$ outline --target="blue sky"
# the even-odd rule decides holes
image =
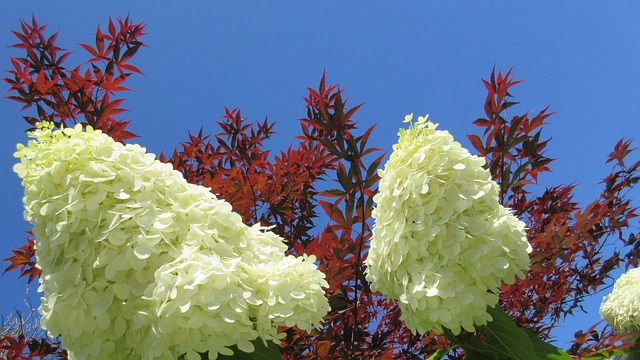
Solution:
[[[0,19],[0,69],[9,68],[9,56],[22,54],[6,47],[15,41],[9,30],[19,28],[19,19],[29,19],[32,13],[52,31],[60,30],[58,45],[77,52],[67,61],[70,66],[86,59],[77,42],[91,42],[98,23],[105,29],[108,17],[132,15],[133,20],[147,22],[145,41],[149,46],[138,53],[133,61],[146,75],[132,77],[127,84],[133,91],[125,95],[132,131],[141,136],[136,141],[153,152],[171,151],[188,133],[203,126],[205,131],[216,133],[215,122],[227,107],[241,106],[243,115],[251,120],[275,120],[277,134],[270,144],[275,150],[289,145],[299,129],[296,119],[305,115],[303,98],[306,86],[316,87],[325,68],[329,82],[342,84],[352,106],[364,101],[355,118],[362,129],[378,122],[369,144],[390,150],[406,113],[426,114],[468,147],[465,135],[478,130],[471,122],[482,115],[485,90],[480,79],[488,77],[492,68],[514,69],[515,77],[526,81],[512,90],[520,104],[515,112],[538,111],[549,105],[555,113],[542,133],[553,138],[546,156],[559,159],[552,164],[554,172],[540,177],[542,187],[566,183],[579,183],[576,200],[590,202],[599,192],[598,180],[607,174],[606,156],[618,139],[638,137],[637,116],[640,112],[640,48],[639,3],[632,1],[604,2],[422,1],[384,2],[380,1],[326,2],[214,2],[196,1],[187,3],[164,1],[131,3],[123,1],[24,2],[11,0],[3,2],[3,15]],[[22,220],[20,179],[12,172],[14,144],[27,140],[19,104],[0,98],[0,118],[4,123],[0,138],[0,259],[10,255],[10,250],[22,245],[29,225]],[[0,316],[22,305],[25,281],[17,280],[14,272],[0,277]],[[597,308],[604,294],[596,294],[587,305],[588,314],[572,318],[558,331],[559,345],[564,347],[576,329],[588,327],[599,319]]]

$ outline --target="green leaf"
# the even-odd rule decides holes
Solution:
[[[639,351],[619,349],[608,352],[601,350],[596,355],[589,357],[585,357],[581,360],[595,360],[616,359],[621,359],[619,360],[626,359],[631,360],[636,359],[640,359],[640,353]],[[628,355],[625,359],[624,355]]]
[[[465,350],[465,360],[495,360],[499,359],[495,354],[491,353],[492,354],[486,353],[481,353],[473,351],[469,351]]]
[[[234,356],[229,356],[219,355],[217,359],[224,360],[282,360],[282,357],[280,353],[276,344],[268,340],[266,347],[261,339],[257,339],[251,342],[255,346],[255,351],[251,353],[246,353],[238,349],[235,346],[230,348],[234,351]]]
[[[545,342],[532,332],[530,330],[518,327],[508,314],[498,305],[493,308],[489,307],[487,309],[488,313],[492,316],[493,320],[486,325],[479,328],[488,336],[482,343],[489,348],[483,351],[479,347],[477,341],[462,344],[463,349],[475,359],[480,359],[494,351],[499,359],[531,360],[538,360],[542,359],[551,360],[570,360],[573,358],[565,352],[549,343]],[[493,358],[490,354],[487,358]],[[466,351],[468,347],[470,351]]]
[[[535,350],[536,355],[538,359],[561,360],[572,360],[572,357],[562,350],[542,340],[538,336],[528,329],[522,329],[528,336]]]
[[[505,311],[498,305],[494,307],[487,307],[488,313],[492,316],[493,320],[481,328],[489,337],[484,342],[498,353],[502,355],[501,358],[508,358],[521,360],[538,359],[535,354],[534,347],[528,335],[523,329],[518,327]]]
[[[440,349],[430,356],[427,360],[442,360],[451,350],[450,348],[446,348],[444,349]]]
[[[240,350],[235,346],[228,347],[235,353],[232,356],[218,355],[217,359],[226,360],[283,360],[276,344],[268,340],[266,347],[261,339],[257,339],[251,342],[254,345],[255,349],[252,353],[247,353]],[[209,360],[208,353],[200,353],[201,360]],[[185,355],[178,356],[178,360],[185,360]]]
[[[466,360],[494,360],[499,358],[495,350],[488,342],[480,340],[480,338],[476,336],[467,338],[460,342],[460,345],[463,349]]]

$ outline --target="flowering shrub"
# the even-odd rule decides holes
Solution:
[[[474,324],[483,325],[492,319],[487,310],[487,306],[494,307],[498,301],[498,288],[503,281],[508,284],[513,283],[515,276],[524,277],[522,270],[529,267],[528,254],[531,250],[524,231],[525,225],[498,202],[498,187],[484,167],[485,159],[471,155],[448,132],[436,130],[437,125],[427,121],[427,117],[419,117],[417,123],[399,131],[399,140],[383,170],[379,170],[380,179],[379,192],[373,199],[378,204],[373,213],[375,224],[367,264],[367,276],[372,288],[391,298],[398,300],[403,319],[413,332],[425,333],[431,330],[442,331],[443,326],[458,335],[462,328],[474,332]],[[405,122],[411,122],[413,115],[406,115]]]
[[[252,341],[258,338],[277,342],[285,335],[277,333],[277,326],[295,326],[308,331],[321,322],[329,307],[322,288],[327,286],[324,275],[316,269],[314,256],[293,257],[285,255],[286,246],[280,237],[258,225],[247,227],[228,203],[215,197],[207,188],[187,183],[171,165],[162,163],[138,145],[122,145],[100,131],[87,127],[85,132],[80,126],[53,131],[51,123],[43,123],[35,130],[27,146],[19,144],[15,156],[22,160],[14,169],[23,180],[25,218],[32,222],[37,251],[37,264],[41,268],[40,289],[44,294],[40,309],[42,326],[53,336],[59,335],[71,358],[111,359],[116,358],[149,358],[174,359],[184,353],[188,359],[199,358],[198,353],[209,352],[209,358],[215,359],[218,353],[230,355],[233,344],[245,352],[253,351]]]
[[[624,273],[620,277],[614,284],[612,292],[608,295],[604,297],[600,309],[600,314],[614,330],[623,333],[640,332],[640,268],[633,268]]]
[[[570,359],[569,355],[542,341],[552,338],[551,330],[567,315],[580,310],[584,300],[604,287],[612,271],[624,267],[637,267],[640,256],[637,209],[630,191],[639,181],[640,160],[632,160],[632,140],[621,139],[607,158],[612,168],[601,181],[602,190],[591,202],[579,203],[574,199],[575,184],[555,184],[540,194],[533,187],[551,167],[553,159],[547,156],[549,140],[541,132],[552,113],[548,107],[536,113],[514,114],[513,87],[522,81],[513,79],[510,72],[494,71],[482,82],[487,90],[483,117],[472,122],[483,130],[467,137],[499,187],[499,201],[526,222],[528,239],[533,249],[526,278],[501,286],[499,305],[485,308],[493,319],[485,326],[476,326],[478,337],[464,332],[459,336],[432,332],[416,335],[401,321],[400,302],[391,302],[370,288],[364,273],[372,237],[371,217],[379,179],[377,171],[385,156],[368,142],[375,126],[359,131],[363,123],[355,120],[360,105],[350,107],[339,85],[327,83],[324,74],[318,86],[309,89],[298,141],[278,154],[270,153],[268,141],[275,125],[267,120],[253,123],[242,117],[239,108],[228,110],[217,123],[218,133],[192,132],[170,156],[158,158],[171,164],[190,183],[206,186],[220,199],[225,199],[246,224],[263,224],[286,240],[288,254],[313,254],[330,287],[325,290],[332,308],[319,329],[310,332],[290,327],[278,346],[238,340],[237,346],[254,353],[239,352],[236,357],[273,358],[298,359],[400,358],[409,359],[513,358],[518,359],[541,358]],[[236,262],[209,247],[170,247],[175,258],[168,256],[153,275],[117,269],[121,260],[107,238],[91,247],[104,246],[98,256],[74,235],[71,251],[100,259],[97,264],[68,274],[83,281],[109,267],[109,273],[131,282],[112,282],[116,300],[130,309],[113,322],[116,330],[128,329],[135,311],[136,321],[163,339],[165,348],[183,338],[185,351],[179,359],[206,359],[199,331],[213,321],[199,312],[208,300],[187,296],[256,282],[261,285],[245,293],[249,317],[257,334],[274,332],[271,322],[258,319],[311,323],[297,318],[310,314],[289,308],[296,298],[303,308],[299,280],[320,284],[322,275],[302,276],[295,264],[313,267],[310,260],[281,257],[290,270],[277,273],[264,283],[273,261],[243,268],[245,254]],[[98,129],[120,142],[137,136],[129,131],[130,121],[121,117],[128,77],[141,72],[133,64],[133,58],[142,47],[145,24],[125,18],[109,19],[106,26],[98,27],[90,44],[80,44],[86,57],[70,65],[70,52],[58,46],[57,33],[50,33],[32,17],[12,33],[22,54],[11,57],[4,81],[10,88],[8,97],[26,109],[23,117],[31,128],[46,120],[65,127],[80,124]],[[48,356],[67,358],[59,338],[37,339],[20,327],[20,333],[0,332],[0,357],[32,359]],[[614,355],[628,334],[615,334],[610,328],[597,324],[578,332],[568,352],[582,358]],[[23,246],[11,252],[5,272],[15,270],[30,281],[52,279],[37,266],[33,237],[29,231]],[[239,308],[233,290],[227,303],[217,292],[205,314],[220,314],[225,327],[241,334],[243,314],[229,313]],[[180,215],[169,219],[158,216],[142,236],[145,242],[170,240]],[[141,249],[131,257],[129,245],[121,245],[132,264],[147,266],[163,253],[152,253],[143,261],[134,260],[149,249],[133,244]],[[137,231],[128,218],[121,221],[110,233]],[[96,319],[90,311],[83,332],[105,335],[91,325]],[[96,286],[76,304],[97,303]],[[84,201],[71,205],[73,222],[85,210]],[[138,277],[156,282],[148,292],[125,284],[144,285]],[[269,238],[273,235],[259,227],[241,231]],[[335,188],[320,190],[318,183],[322,180],[335,180]],[[62,303],[56,298],[55,308],[69,311],[69,294]],[[272,311],[269,317],[252,318],[256,305],[261,311]],[[231,217],[224,203],[213,200],[221,207],[214,213]],[[117,346],[143,343],[144,338],[117,342]],[[113,192],[104,196],[107,202],[126,194]],[[76,186],[61,197],[77,199]],[[217,346],[235,335],[224,331]],[[131,190],[127,195],[146,201],[145,196]],[[106,180],[83,192],[90,196]],[[211,260],[215,255],[235,272]],[[84,220],[74,226],[77,232],[86,227]],[[458,253],[461,243],[447,240]],[[314,307],[313,296],[306,295],[307,305]],[[159,331],[181,328],[169,336]],[[53,218],[51,205],[42,211]],[[156,183],[149,177],[142,177],[142,183]],[[122,235],[114,235],[113,242],[122,242]],[[242,271],[255,273],[241,280]],[[64,262],[77,255],[64,253]],[[74,302],[71,310],[83,317]],[[138,358],[133,349],[125,358]],[[171,212],[157,204],[160,214]],[[158,321],[158,313],[172,315]],[[93,199],[90,206],[104,202]],[[129,305],[131,298],[139,305]]]

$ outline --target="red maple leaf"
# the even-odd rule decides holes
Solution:
[[[21,274],[20,277],[28,275],[28,283],[30,283],[41,274],[41,269],[36,266],[35,249],[33,238],[27,238],[27,244],[19,248],[12,251],[14,255],[2,260],[12,263],[4,270],[3,274],[11,270],[19,268]],[[29,236],[33,236],[30,232]]]

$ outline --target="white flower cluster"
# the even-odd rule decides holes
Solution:
[[[600,309],[601,317],[606,320],[609,325],[618,332],[626,333],[640,332],[640,268],[633,268],[624,273],[620,277],[614,284],[612,292],[608,295],[604,297]]]
[[[299,257],[285,256],[286,247],[279,236],[259,226],[247,227],[229,203],[215,197],[207,188],[190,184],[170,165],[159,162],[138,145],[122,145],[99,131],[77,127],[54,131],[49,123],[35,131],[27,147],[19,143],[16,155],[22,161],[13,168],[23,180],[25,218],[32,223],[37,247],[37,262],[42,271],[40,290],[44,292],[41,308],[42,325],[53,336],[60,336],[72,359],[175,359],[182,354],[199,359],[197,352],[209,351],[209,358],[214,359],[220,354],[232,355],[229,347],[235,345],[244,352],[253,352],[252,341],[258,338],[277,342],[285,335],[277,333],[277,326],[295,326],[308,331],[321,322],[329,307],[323,288],[327,285],[312,256]]]
[[[402,317],[408,328],[415,332],[424,333],[433,330],[441,332],[443,326],[457,335],[461,330],[474,331],[474,325],[483,325],[491,319],[486,306],[496,306],[498,299],[498,288],[502,282],[512,283],[516,275],[523,277],[522,269],[528,269],[531,247],[526,238],[525,225],[498,202],[498,187],[484,167],[485,159],[472,155],[447,132],[436,130],[437,125],[427,121],[427,117],[420,117],[417,123],[399,131],[399,140],[380,175],[379,192],[374,198],[377,205],[373,212],[375,224],[367,261],[367,276],[372,288],[391,298],[399,301]],[[405,123],[412,120],[412,114],[405,117]]]

